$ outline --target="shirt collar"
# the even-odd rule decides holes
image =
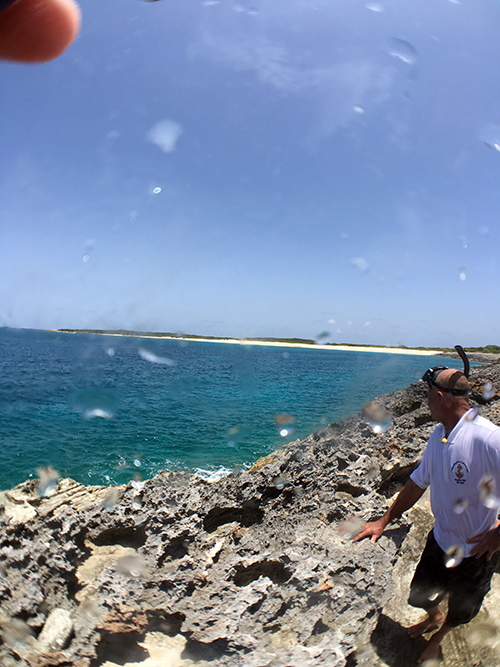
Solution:
[[[451,444],[460,430],[465,426],[470,423],[474,421],[478,414],[478,409],[475,407],[471,407],[460,419],[445,439],[444,434],[444,425],[443,428],[443,435],[440,440],[447,443],[447,444]]]

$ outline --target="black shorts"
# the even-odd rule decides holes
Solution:
[[[438,605],[449,594],[447,625],[453,627],[469,622],[479,612],[484,596],[488,593],[492,576],[495,570],[498,558],[498,551],[488,562],[486,554],[479,558],[474,556],[463,559],[455,568],[445,568],[445,553],[438,545],[431,530],[428,536],[426,545],[416,569],[412,581],[408,603],[413,606],[429,609]]]

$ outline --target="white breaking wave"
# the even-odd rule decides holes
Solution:
[[[228,476],[232,473],[232,469],[228,468],[224,466],[220,466],[220,467],[214,470],[205,469],[201,468],[196,468],[194,474],[199,477],[209,482],[216,481],[223,478]]]

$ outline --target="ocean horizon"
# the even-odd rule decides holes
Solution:
[[[211,480],[247,466],[287,442],[303,438],[330,423],[357,414],[368,400],[403,387],[419,379],[427,368],[438,363],[420,354],[328,349],[321,346],[239,345],[209,341],[135,337],[1,328],[0,333],[0,430],[3,445],[0,455],[0,489],[6,489],[37,475],[37,468],[51,466],[61,475],[85,484],[122,484],[134,479],[147,479],[162,471],[189,471]],[[447,366],[461,368],[460,359],[446,359]]]

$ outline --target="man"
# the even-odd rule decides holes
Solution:
[[[365,524],[354,541],[370,536],[373,544],[380,537],[388,524],[414,505],[429,485],[435,522],[415,572],[408,601],[410,605],[423,608],[428,614],[424,620],[408,629],[410,637],[415,638],[439,627],[419,658],[418,663],[438,658],[442,639],[452,628],[470,621],[479,611],[483,598],[489,590],[500,547],[499,522],[497,518],[498,504],[494,489],[500,490],[500,429],[470,408],[468,399],[469,385],[466,375],[460,371],[439,366],[427,371],[422,378],[428,383],[427,400],[432,417],[440,423],[431,435],[419,465],[390,508],[381,519]],[[447,617],[439,607],[439,603],[449,595]]]

